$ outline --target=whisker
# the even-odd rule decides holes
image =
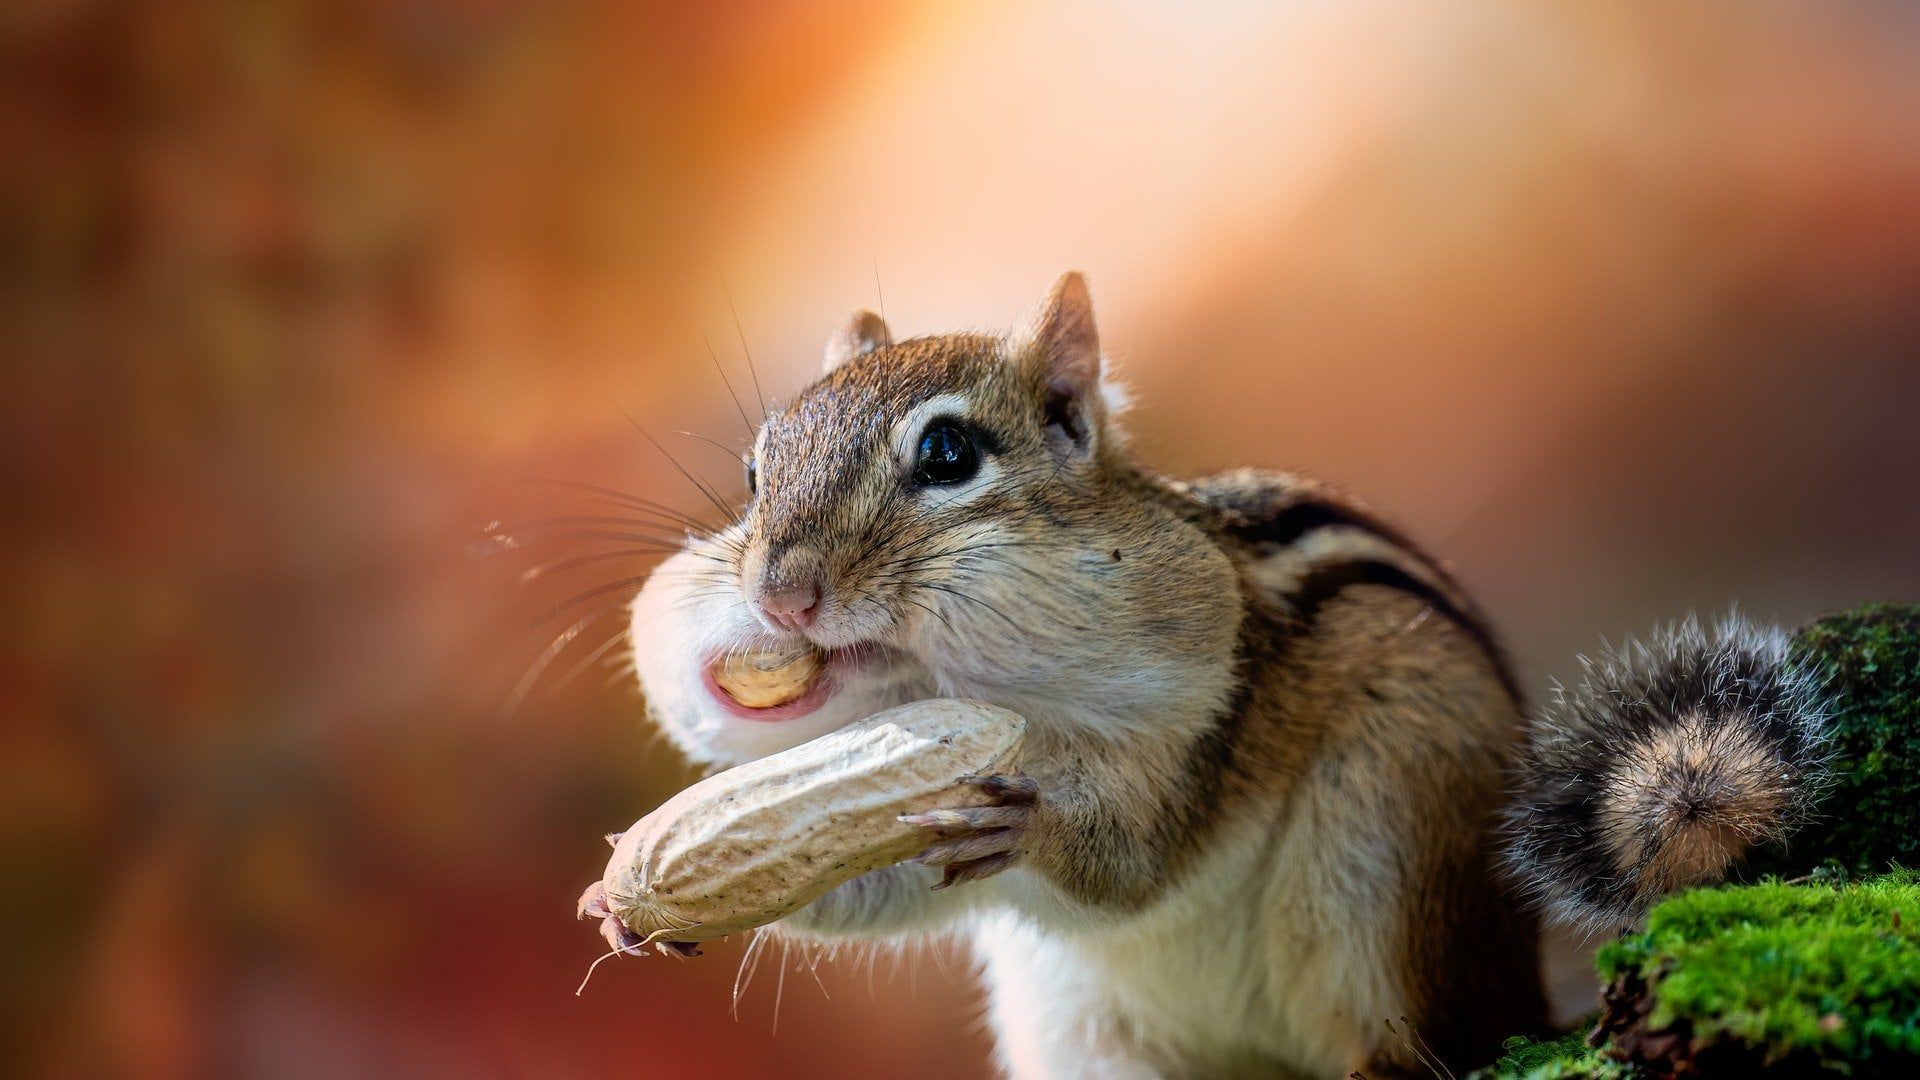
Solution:
[[[532,539],[543,542],[588,541],[617,541],[656,546],[663,553],[669,554],[685,551],[692,556],[718,562],[726,561],[715,555],[687,546],[676,538],[668,538],[651,534],[601,530],[580,529],[576,531],[557,531],[536,533]]]
[[[905,602],[920,608],[937,618],[951,631],[958,633],[949,620],[940,612],[934,608],[909,597],[903,596],[899,598]]]
[[[752,358],[733,296],[723,273],[716,266],[716,273],[719,278],[741,346],[749,368],[764,422],[767,411],[766,401],[757,374],[757,369]]]
[[[511,720],[516,714],[540,676],[577,636],[589,625],[606,614],[606,609],[588,615],[562,630],[536,658],[513,688],[498,714],[498,719],[503,722]]]
[[[970,551],[957,552],[939,552],[930,557],[916,560],[917,564],[884,573],[875,579],[876,584],[896,583],[903,581],[913,581],[916,572],[928,569],[927,564],[934,558],[951,555],[956,557],[973,553]],[[993,558],[994,564],[1001,569],[1026,576],[1043,585],[1054,587],[1060,584],[1034,568],[999,558]]]
[[[623,408],[616,406],[629,423],[670,462],[677,471],[718,509],[726,520],[732,521],[737,515],[735,510],[728,507],[715,491],[680,464],[676,458]]]
[[[885,570],[900,566],[911,566],[942,557],[957,557],[991,549],[1004,548],[1037,547],[1042,545],[1029,541],[988,541],[976,544],[909,555],[894,559],[882,565],[881,569]]]
[[[643,498],[617,489],[569,479],[537,476],[518,478],[524,483],[537,483],[569,488],[593,494],[625,504],[637,509],[651,510],[684,523],[704,533],[716,532],[713,526],[693,516],[666,504]]]
[[[606,655],[614,647],[626,639],[627,635],[626,628],[622,627],[615,630],[606,641],[592,651],[551,685],[549,693],[557,693],[578,678],[586,669]]]
[[[663,554],[658,548],[623,548],[614,550],[557,560],[530,568],[522,573],[521,581],[528,582],[556,573],[599,562],[625,558],[640,558]]]
[[[734,403],[749,437],[753,438],[755,427],[748,418],[740,401],[722,367],[715,351],[705,333],[702,333],[702,340],[709,354],[715,368]],[[744,334],[742,338],[744,345]]]
[[[683,581],[709,586],[733,583],[734,577],[731,570],[723,566],[719,569],[704,567],[682,567],[664,571],[656,567],[655,574],[664,572],[678,575]]]
[[[647,574],[622,579],[588,590],[557,605],[544,614],[538,621],[545,622],[555,618],[581,603],[609,594],[644,584],[647,579]]]
[[[678,430],[675,434],[694,439],[714,447],[725,453],[736,462],[743,461],[743,452],[712,439],[690,431]]]
[[[848,561],[848,565],[857,567],[864,563],[869,555],[876,549],[889,522],[878,522],[868,528],[859,551]]]
[[[570,544],[584,540],[609,540],[630,544],[657,555],[675,555],[681,551],[702,559],[723,560],[704,552],[698,552],[661,536],[650,536],[644,532],[611,532],[594,528],[583,528],[577,532],[542,532],[529,539],[530,544]]]
[[[960,590],[943,585],[926,582],[917,582],[917,586],[950,594],[983,606],[1006,621],[1018,631],[1020,625],[997,608],[983,600],[972,596]]]
[[[583,526],[612,525],[665,530],[675,537],[687,535],[687,530],[679,523],[650,518],[606,515],[559,515],[546,517],[523,519],[498,523],[498,529],[511,535],[529,532],[548,532],[556,529]]]

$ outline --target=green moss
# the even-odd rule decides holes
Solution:
[[[1660,903],[1650,914],[1646,930],[1606,945],[1596,958],[1599,971],[1610,983],[1608,1020],[1620,1045],[1657,1047],[1656,1053],[1694,1058],[1715,1048],[1742,1047],[1741,1059],[1756,1063],[1790,1060],[1815,1067],[1853,1067],[1854,1071],[1884,1072],[1896,1065],[1920,1068],[1920,874],[1904,872],[1845,887],[1770,883],[1688,891]]]
[[[1504,1054],[1493,1066],[1472,1074],[1471,1080],[1624,1080],[1631,1075],[1626,1066],[1605,1056],[1602,1051],[1588,1046],[1583,1033],[1577,1032],[1551,1040],[1537,1041],[1523,1037],[1509,1038],[1503,1045]]]
[[[1793,837],[1787,849],[1757,853],[1751,864],[1753,873],[1795,877],[1825,865],[1855,875],[1879,874],[1894,866],[1920,866],[1920,605],[1876,604],[1820,619],[1801,630],[1793,643],[1797,654],[1826,678],[1839,704],[1832,725],[1834,740],[1833,785],[1818,804],[1816,820]]]

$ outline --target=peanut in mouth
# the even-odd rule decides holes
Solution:
[[[824,671],[820,654],[810,647],[802,647],[776,652],[730,653],[716,659],[711,666],[713,682],[742,707],[757,709],[772,708],[797,700],[813,688]]]

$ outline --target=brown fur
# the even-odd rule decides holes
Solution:
[[[1345,590],[1304,625],[1294,597],[1262,596],[1252,605],[1242,643],[1250,692],[1241,714],[1224,727],[1232,736],[1207,748],[1228,761],[1218,788],[1191,793],[1217,817],[1231,816],[1250,789],[1270,794],[1330,758],[1365,755],[1374,767],[1340,773],[1352,804],[1416,832],[1407,848],[1416,859],[1407,876],[1423,884],[1400,897],[1400,948],[1410,1042],[1450,1063],[1485,1061],[1507,1035],[1541,1029],[1546,1013],[1538,976],[1538,924],[1496,873],[1494,817],[1502,800],[1502,772],[1518,733],[1519,717],[1504,659],[1464,599],[1455,618],[1438,618],[1421,599],[1378,584]],[[1423,563],[1432,561],[1360,508],[1317,483],[1246,470],[1190,486],[1227,509],[1223,517],[1230,537],[1310,502],[1335,511],[1335,518],[1367,522]],[[1404,1066],[1426,1071],[1397,1043],[1371,1063],[1370,1076]],[[1254,563],[1265,555],[1256,545],[1240,557]],[[1459,587],[1440,573],[1457,598]]]
[[[1042,794],[1018,840],[1017,861],[1050,891],[1019,901],[1038,935],[1118,928],[1108,945],[1095,935],[1062,954],[1113,967],[1059,985],[1092,1001],[1154,963],[1156,943],[1228,919],[1245,923],[1244,972],[1218,971],[1219,982],[1310,996],[1283,1016],[1297,1036],[1250,1030],[1203,1045],[1135,1003],[1100,1004],[1076,1018],[1102,1053],[1122,1044],[1174,1074],[1208,1060],[1268,1060],[1311,1071],[1411,1067],[1420,1055],[1383,1030],[1406,1016],[1425,1044],[1455,1067],[1483,1063],[1504,1035],[1535,1030],[1543,1018],[1533,926],[1492,870],[1493,818],[1520,717],[1510,674],[1479,614],[1446,569],[1350,500],[1298,477],[1244,470],[1187,484],[1163,479],[1132,464],[1100,388],[1097,346],[1083,284],[1071,275],[1012,339],[971,333],[893,342],[883,327],[859,316],[828,347],[828,374],[769,420],[757,444],[759,487],[743,524],[742,593],[811,573],[825,584],[816,644],[880,641],[923,663],[941,693],[984,698],[1029,716],[1028,770]],[[943,395],[961,395],[999,474],[951,507],[912,489],[896,444],[904,418]],[[1022,1038],[1015,1008],[1001,1025],[1003,1040]],[[1282,991],[1295,977],[1325,980]]]

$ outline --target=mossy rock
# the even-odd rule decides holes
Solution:
[[[1822,618],[1799,631],[1794,640],[1795,656],[1823,676],[1834,696],[1832,781],[1816,806],[1814,820],[1790,838],[1786,847],[1758,851],[1749,861],[1749,880],[1771,875],[1792,879],[1816,871],[1866,877],[1897,867],[1920,867],[1920,605],[1874,604]]]
[[[1920,874],[1904,872],[1850,885],[1768,883],[1688,891],[1662,902],[1651,911],[1645,931],[1618,939],[1601,949],[1596,964],[1608,990],[1597,1033],[1611,1039],[1607,1053],[1634,1066],[1631,1076],[1740,1075],[1764,1069],[1770,1075],[1848,1074],[1856,1077],[1920,1075]]]
[[[1504,1054],[1493,1066],[1471,1074],[1470,1080],[1626,1080],[1633,1076],[1629,1066],[1611,1057],[1606,1051],[1589,1045],[1584,1032],[1576,1032],[1551,1040],[1535,1040],[1523,1037],[1510,1038],[1503,1046]]]

